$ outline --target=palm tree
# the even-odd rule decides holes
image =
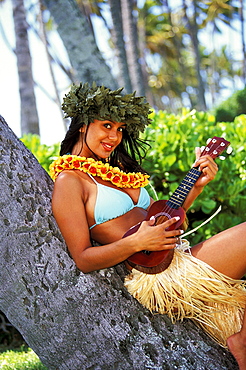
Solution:
[[[138,32],[136,18],[133,17],[133,12],[136,1],[132,0],[121,0],[121,5],[123,26],[125,43],[127,59],[128,66],[133,90],[136,90],[137,93],[141,95],[145,95],[145,86],[141,67],[139,50],[138,39]]]
[[[244,5],[243,0],[240,0],[240,5],[239,12],[241,24],[241,36],[243,59],[243,63],[242,61],[243,66],[242,69],[243,69],[242,73],[242,77],[244,85],[246,84],[246,51],[245,34],[244,17]]]
[[[153,97],[152,105],[159,109],[163,109],[175,111],[182,105],[183,96],[186,95],[186,100],[189,99],[189,105],[193,104],[193,96],[189,93],[189,89],[186,91],[187,86],[194,82],[194,73],[189,65],[186,61],[187,48],[183,44],[183,35],[186,31],[182,23],[180,15],[171,11],[168,1],[164,0],[156,2],[150,1],[145,2],[144,6],[139,11],[139,20],[138,20],[142,46],[141,49],[145,51],[144,57],[148,62],[147,68],[148,72],[148,81]],[[155,13],[152,9],[155,2]]]
[[[55,93],[55,98],[53,99],[59,108],[60,113],[64,126],[66,132],[67,127],[66,122],[63,118],[63,113],[61,108],[61,104],[60,95],[58,89],[52,64],[53,60],[51,55],[49,51],[49,44],[47,35],[45,25],[42,18],[42,5],[41,0],[38,0],[38,17],[37,15],[39,26],[39,35],[44,45],[45,50],[48,62],[49,70],[53,85]],[[67,72],[65,68],[63,68],[63,71]]]
[[[125,91],[128,93],[132,92],[132,85],[130,77],[125,46],[124,38],[124,34],[122,20],[122,15],[121,17],[122,11],[121,4],[120,0],[109,0],[111,14],[113,25],[112,32],[112,36],[115,50],[118,62],[118,80],[119,84],[125,87]]]
[[[94,81],[100,85],[105,85],[111,88],[116,88],[117,86],[116,82],[113,77],[109,68],[106,64],[96,44],[95,39],[87,20],[80,10],[75,0],[55,0],[43,0],[43,2],[52,15],[57,26],[57,30],[63,42],[68,54],[72,66],[74,70],[74,74],[77,82],[82,81],[91,83]]]
[[[27,29],[28,29],[28,25],[26,19],[26,12],[23,0],[12,0],[13,8],[13,16],[15,29],[16,43],[16,47],[15,51],[17,59],[17,65],[19,80],[19,87],[21,107],[21,135],[29,133],[35,134],[39,135],[39,121],[36,103],[34,88],[34,83],[32,71],[32,59],[30,53]]]
[[[191,40],[193,48],[194,54],[195,64],[195,68],[197,77],[198,85],[197,84],[198,100],[197,105],[199,110],[206,110],[205,92],[204,85],[201,72],[201,56],[199,48],[198,33],[199,28],[197,23],[198,17],[198,11],[197,0],[192,0],[193,8],[192,15],[189,16],[186,0],[183,0],[182,4],[183,4],[184,17]]]
[[[221,50],[218,50],[218,46],[215,38],[216,34],[221,34],[221,28],[222,24],[230,28],[233,28],[233,14],[237,15],[238,9],[232,5],[234,1],[230,0],[214,0],[206,3],[200,2],[199,10],[203,19],[201,23],[201,28],[209,32],[211,42],[210,43],[212,49],[208,55],[204,56],[204,60],[201,62],[204,70],[208,71],[207,80],[207,90],[210,90],[213,105],[216,104],[217,99],[217,95],[222,87],[221,84],[222,77],[230,78],[234,86],[234,77],[232,71],[233,60],[229,53],[226,53],[226,48],[222,46]]]

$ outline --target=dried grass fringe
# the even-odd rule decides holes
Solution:
[[[226,341],[229,336],[240,331],[246,302],[246,282],[232,279],[216,271],[204,262],[181,250],[176,249],[174,255],[173,261],[165,271],[157,274],[146,274],[134,269],[125,279],[125,286],[131,295],[152,312],[168,315],[174,324],[178,320],[182,321],[185,318],[189,318],[202,327],[206,332],[210,336],[223,347],[227,347]]]

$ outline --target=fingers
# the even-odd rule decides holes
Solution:
[[[180,237],[183,232],[181,229],[167,230],[173,224],[180,220],[180,217],[174,217],[166,221],[161,224],[154,226],[156,221],[154,215],[147,221],[143,221],[135,235],[137,238],[137,243],[139,243],[141,247],[141,250],[158,251],[168,249],[172,249],[176,247],[180,242]]]
[[[167,228],[175,223],[180,220],[180,217],[178,216],[174,217],[172,217],[172,218],[162,223],[161,225],[165,225],[161,227]],[[149,225],[151,226],[155,225],[155,221],[156,221],[154,216],[151,216],[148,222]]]
[[[195,163],[196,166],[199,166],[199,168],[202,172],[204,169],[208,169],[210,170],[215,174],[216,174],[218,170],[218,166],[217,165],[211,156],[207,155],[203,155],[205,156],[200,157]]]
[[[176,222],[180,220],[180,217],[178,216],[174,217],[172,217],[172,218],[164,222],[163,224],[165,227],[165,229],[176,223]]]
[[[159,228],[161,229],[162,236],[163,236],[168,239],[168,243],[174,242],[175,243],[179,242],[179,238],[184,232],[182,229],[166,230],[167,229],[172,225],[176,223],[176,222],[180,220],[180,217],[178,216],[176,217],[174,217],[162,223],[163,224],[156,225],[157,229],[156,228],[155,231],[156,233]],[[150,226],[154,226],[155,222],[155,218],[153,215],[148,222],[149,227]]]
[[[212,178],[214,178],[218,170],[218,167],[214,160],[209,156],[203,156],[199,161],[200,170],[204,173],[202,174],[208,175]]]
[[[180,220],[180,217],[178,216],[174,217],[173,217],[169,219],[158,225],[156,226],[159,226],[165,230],[166,229]],[[147,221],[149,226],[151,226],[155,225],[155,221],[156,221],[154,216],[151,216],[149,220],[150,221]],[[179,229],[177,232],[179,233]],[[180,230],[181,232],[183,231],[181,230]]]
[[[200,147],[196,147],[195,149],[196,161],[200,158],[201,152],[201,148]]]
[[[149,225],[151,226],[155,225],[155,217],[153,216],[151,216],[148,222]]]

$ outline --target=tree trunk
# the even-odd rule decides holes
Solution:
[[[122,13],[121,4],[120,0],[109,0],[111,15],[113,24],[112,33],[112,37],[114,44],[118,65],[118,77],[119,85],[124,86],[126,93],[132,93],[132,85],[129,73],[129,69],[128,67],[126,50],[125,48],[124,35],[122,19]]]
[[[76,82],[89,82],[90,84],[94,81],[99,85],[104,85],[112,89],[117,88],[117,85],[96,44],[95,40],[85,16],[81,13],[75,0],[55,0],[42,0],[52,15],[57,26],[57,30],[63,42],[66,49],[75,74]]]
[[[34,83],[32,71],[32,60],[29,47],[28,32],[28,25],[26,19],[26,12],[23,0],[12,0],[13,8],[13,15],[15,31],[16,45],[15,52],[16,52],[19,81],[20,102],[21,108],[21,135],[30,133],[39,135],[39,122],[34,89]]]
[[[182,101],[182,96],[181,92],[185,93],[187,99],[188,97],[189,100],[189,106],[192,106],[192,97],[189,91],[189,90],[185,88],[190,85],[190,79],[189,72],[186,66],[183,61],[182,53],[181,52],[184,48],[184,46],[182,42],[182,35],[179,33],[174,33],[173,40],[174,51],[176,55],[176,59],[178,63],[179,69],[179,73],[180,73],[182,77],[180,80],[181,87],[181,91],[179,93],[179,97],[180,95]],[[168,19],[168,24],[173,28],[178,28],[178,24],[175,24],[175,15],[174,15],[170,6],[170,1],[168,0],[163,0],[163,5],[165,6]],[[183,102],[181,103],[185,106],[188,104]]]
[[[241,30],[241,41],[243,58],[242,59],[242,80],[245,86],[246,84],[246,54],[245,35],[245,29],[244,10],[244,4],[243,0],[240,0],[239,14],[240,18]]]
[[[44,46],[45,51],[48,63],[49,70],[54,90],[55,94],[54,102],[56,103],[60,113],[64,127],[66,133],[67,129],[66,120],[64,120],[64,115],[61,106],[62,103],[60,98],[59,93],[58,87],[56,82],[54,70],[52,65],[52,61],[53,59],[49,51],[47,34],[46,31],[44,23],[42,17],[43,13],[42,12],[42,4],[41,0],[38,0],[37,7],[38,5],[38,12],[37,19],[39,26],[39,31],[38,33],[41,40]]]
[[[140,62],[140,58],[138,42],[138,32],[137,25],[133,17],[133,13],[134,7],[133,0],[121,0],[122,19],[124,34],[126,49],[127,60],[130,78],[131,78],[132,89],[137,92],[138,96],[139,95],[145,96],[145,89],[143,75]]]
[[[184,16],[185,20],[186,20],[194,52],[195,62],[195,66],[197,77],[198,84],[197,88],[198,92],[198,98],[197,109],[200,110],[205,111],[207,110],[205,98],[205,92],[204,83],[202,79],[201,70],[201,58],[199,48],[198,34],[197,15],[197,7],[196,0],[192,0],[193,8],[194,8],[193,13],[192,19],[191,20],[188,16],[187,6],[185,0],[183,0]]]
[[[51,212],[51,195],[53,184],[47,173],[43,170],[35,159],[8,127],[4,120],[0,115],[0,184],[1,188],[0,227],[1,232],[0,277],[0,309],[20,332],[27,343],[37,354],[49,370],[116,369],[181,369],[185,370],[210,369],[235,369],[236,365],[231,355],[215,343],[190,321],[173,325],[165,315],[153,315],[130,296],[124,287],[123,282],[125,271],[123,264],[108,269],[86,274],[79,272],[69,255]]]

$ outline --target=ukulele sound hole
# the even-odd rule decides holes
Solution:
[[[161,212],[156,214],[155,217],[155,225],[157,225],[161,224],[170,219],[171,219],[172,215],[171,217],[171,212],[173,212],[172,208],[170,211],[170,214],[165,212]]]

